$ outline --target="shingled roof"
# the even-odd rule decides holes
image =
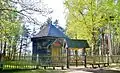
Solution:
[[[50,36],[55,37],[62,37],[60,38],[64,37],[62,38],[68,38],[68,36],[67,36],[59,29],[54,25],[50,24],[47,25],[42,29],[41,30],[39,33],[32,37],[34,38],[35,36],[35,38],[38,37]]]
[[[88,44],[87,40],[83,40],[75,39],[72,39],[68,40],[69,44],[68,42],[68,47],[71,48],[89,48],[89,44]]]

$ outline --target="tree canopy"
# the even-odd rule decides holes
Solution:
[[[67,18],[67,31],[66,31],[69,36],[73,38],[85,39],[89,41],[90,45],[92,44],[97,45],[97,41],[98,43],[102,36],[102,34],[106,34],[103,36],[105,37],[105,35],[109,36],[110,36],[110,40],[112,40],[112,41],[116,39],[114,38],[113,40],[113,35],[114,37],[118,37],[118,40],[120,40],[119,35],[120,37],[120,27],[119,29],[120,25],[119,23],[120,21],[120,15],[119,17],[120,11],[120,1],[118,0],[66,0],[64,4],[65,4],[65,5],[68,10],[68,12],[66,16]]]

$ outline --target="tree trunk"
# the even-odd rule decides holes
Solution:
[[[1,47],[0,51],[2,52],[3,48],[3,43],[1,39],[0,44],[0,49]]]
[[[4,44],[3,55],[5,58],[6,54],[6,49],[7,43],[6,45],[7,42],[5,40]]]
[[[14,45],[12,46],[13,52],[13,59],[11,60],[15,60],[16,49],[16,45]]]
[[[103,57],[104,53],[104,33],[102,33],[102,49],[101,54]]]
[[[109,55],[112,55],[112,51],[111,44],[111,37],[109,33],[108,36],[108,45],[109,51]]]
[[[21,42],[19,54],[19,60],[21,56],[22,47],[23,39],[21,39],[21,40],[20,44]]]
[[[8,55],[11,59],[11,51],[10,51],[12,47],[11,43],[11,39],[9,39],[8,50]]]

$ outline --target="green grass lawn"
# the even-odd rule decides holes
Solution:
[[[0,71],[0,73],[65,73],[65,71],[57,70],[10,70],[6,71]]]
[[[15,73],[65,73],[65,72],[57,70],[32,70],[28,71],[24,71],[18,72],[12,72]]]

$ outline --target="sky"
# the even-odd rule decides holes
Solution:
[[[57,18],[59,21],[59,23],[61,27],[65,28],[66,23],[65,20],[65,11],[64,13],[65,9],[64,3],[63,5],[64,0],[43,0],[44,3],[49,5],[48,6],[48,7],[53,9],[53,13],[52,13],[48,16],[53,18],[52,19],[54,22]]]
[[[38,8],[42,8],[40,9],[44,8],[48,7],[46,8],[50,8],[54,11],[52,13],[46,16],[42,16],[42,15],[38,13],[30,14],[31,17],[38,20],[38,21],[43,23],[44,22],[46,21],[48,17],[52,17],[52,19],[53,23],[56,19],[58,19],[59,25],[64,28],[65,28],[66,22],[65,18],[65,14],[64,10],[65,12],[65,7],[63,3],[64,3],[65,0],[26,0],[23,2],[27,5],[32,4],[30,3],[34,3],[36,4],[34,6]],[[19,3],[17,6],[18,10],[21,10],[21,6],[20,8]],[[43,3],[38,3],[40,2],[41,2]],[[36,1],[37,3],[35,3]],[[47,6],[44,6],[45,5]]]

